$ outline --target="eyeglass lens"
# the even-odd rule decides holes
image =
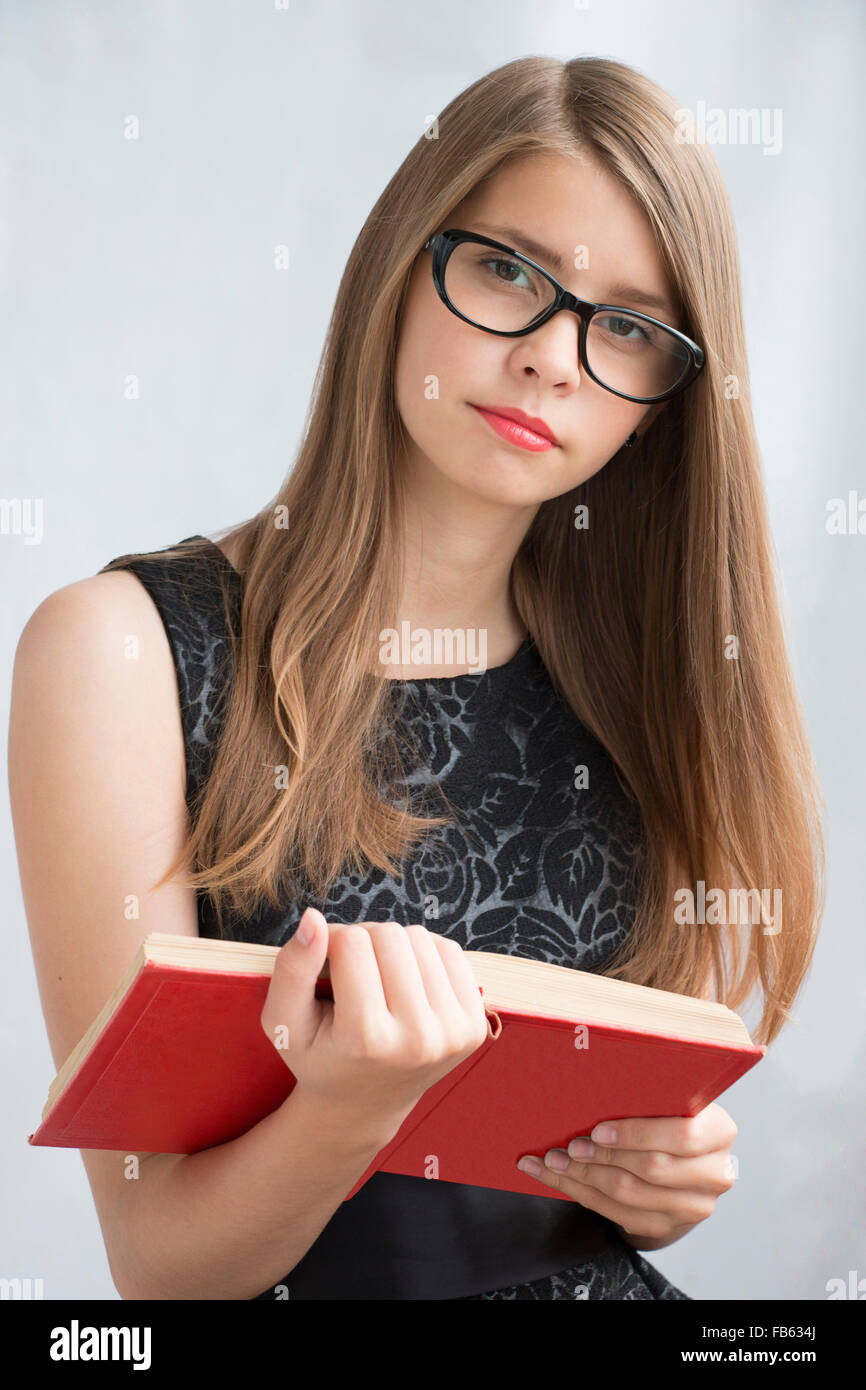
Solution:
[[[524,262],[480,243],[460,242],[453,248],[446,265],[444,281],[448,297],[461,314],[480,327],[507,332],[526,328],[548,308],[556,296],[553,284]],[[673,388],[687,372],[691,357],[685,345],[673,334],[619,309],[616,313],[597,313],[590,321],[586,338],[586,355],[593,374],[607,387],[627,395],[646,397],[660,395]]]

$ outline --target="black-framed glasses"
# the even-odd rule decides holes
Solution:
[[[481,330],[503,336],[520,337],[537,329],[557,312],[567,308],[579,317],[579,357],[582,368],[597,384],[623,398],[642,403],[666,401],[692,383],[705,365],[705,353],[691,338],[656,319],[628,308],[586,301],[567,291],[544,267],[505,244],[473,232],[453,228],[433,235],[422,249],[431,252],[433,280],[440,298],[455,315]]]

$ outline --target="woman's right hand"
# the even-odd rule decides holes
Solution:
[[[380,922],[329,926],[321,912],[308,907],[300,922],[312,935],[305,946],[298,932],[279,950],[261,1018],[262,1028],[303,1089],[396,1131],[426,1090],[483,1044],[489,1032],[482,997],[460,943],[416,925]],[[315,984],[328,957],[334,1001],[315,997]]]

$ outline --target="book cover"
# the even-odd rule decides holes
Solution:
[[[696,1041],[671,1034],[502,1008],[487,997],[488,1036],[479,1048],[429,1089],[347,1196],[348,1201],[377,1170],[539,1195],[539,1185],[515,1167],[519,1156],[563,1146],[602,1120],[631,1116],[695,1115],[761,1059],[766,1048],[748,1043]],[[64,1080],[58,1072],[39,1126],[27,1139],[31,1145],[159,1153],[192,1153],[237,1138],[278,1107],[294,1089],[295,1079],[262,1028],[260,1019],[272,972],[272,958],[243,970],[170,964],[145,957],[132,966],[118,1000],[109,1002],[80,1045],[83,1053]],[[333,998],[330,979],[319,979],[316,996]],[[569,1200],[552,1189],[543,1189],[552,1199]]]

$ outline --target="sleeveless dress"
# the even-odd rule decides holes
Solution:
[[[409,769],[408,784],[422,792],[432,779],[442,786],[459,822],[439,829],[405,862],[402,882],[376,869],[337,878],[323,899],[309,894],[245,921],[229,920],[232,939],[282,946],[292,935],[307,904],[315,906],[332,922],[416,921],[473,949],[532,958],[599,974],[633,925],[641,819],[616,779],[610,757],[557,694],[530,636],[508,663],[479,673],[390,683],[403,722],[423,754],[421,766]],[[347,1202],[343,1202],[298,1264],[257,1299],[636,1300],[689,1299],[621,1238],[613,1223],[582,1206],[544,1195],[527,1195],[378,1172]],[[231,642],[220,579],[227,582],[235,631],[239,626],[242,579],[215,543],[196,535],[180,543],[206,540],[206,557],[170,558],[157,551],[125,565],[147,589],[164,623],[177,673],[187,767],[187,800],[207,777],[231,680]],[[207,896],[198,894],[199,934],[217,936]],[[575,767],[588,767],[588,787],[574,791]],[[442,802],[412,803],[439,814]],[[424,916],[432,894],[439,916]]]

